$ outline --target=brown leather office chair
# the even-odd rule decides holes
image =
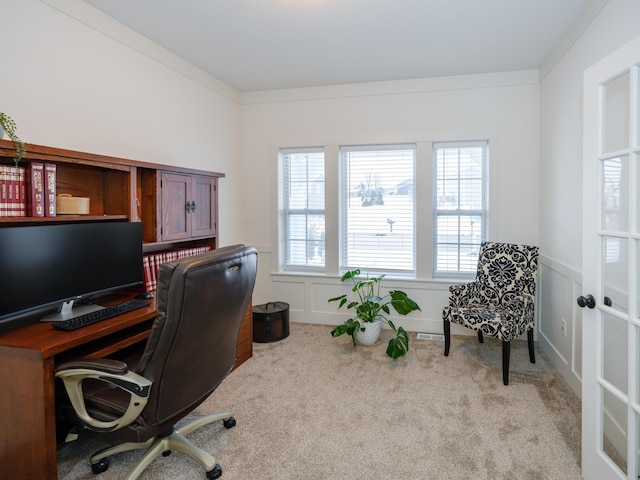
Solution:
[[[136,449],[147,449],[128,476],[129,480],[136,479],[154,459],[165,452],[178,451],[190,456],[203,466],[209,479],[217,478],[223,473],[213,457],[193,444],[184,436],[200,427],[218,420],[224,420],[224,426],[231,429],[236,420],[227,412],[205,416],[184,425],[176,424],[202,403],[216,388],[234,367],[238,332],[243,316],[251,297],[256,277],[257,253],[254,248],[237,245],[163,264],[158,274],[157,309],[159,313],[144,349],[124,361],[108,359],[85,359],[62,364],[56,370],[56,376],[62,379],[72,407],[61,406],[58,410],[86,428],[111,435],[124,443],[96,452],[90,460],[94,474],[108,469],[110,455]]]

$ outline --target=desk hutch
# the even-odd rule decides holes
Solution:
[[[218,245],[218,180],[225,174],[27,144],[27,155],[21,162],[36,161],[56,164],[56,193],[91,198],[89,215],[60,215],[53,217],[18,217],[0,218],[0,227],[50,222],[139,221],[143,224],[143,250],[145,254],[186,247],[208,246],[215,249]],[[35,318],[21,319],[20,324],[0,332],[0,471],[12,478],[33,478],[53,480],[57,478],[54,369],[56,365],[72,357],[103,357],[114,354],[146,339],[156,313],[153,300],[152,305],[72,332],[59,331]],[[252,356],[252,333],[251,304],[243,319],[238,339],[236,367]],[[15,150],[13,143],[7,140],[0,140],[0,163],[11,164]],[[138,292],[132,291],[113,296],[112,303],[126,300]]]

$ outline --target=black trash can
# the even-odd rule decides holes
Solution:
[[[289,336],[289,304],[285,302],[277,301],[254,306],[252,310],[253,314],[253,341],[259,343],[267,343],[279,341]]]

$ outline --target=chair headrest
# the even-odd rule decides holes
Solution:
[[[199,268],[207,264],[218,262],[222,260],[227,261],[244,256],[248,253],[254,253],[255,249],[242,244],[236,244],[234,245],[218,248],[209,252],[168,262],[161,266],[158,276],[158,284],[156,294],[156,309],[160,315],[166,315],[169,292],[169,286],[176,271],[182,271],[194,268]]]

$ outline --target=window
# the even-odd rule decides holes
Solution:
[[[434,143],[433,150],[435,172],[434,245],[434,276],[441,275],[469,274],[476,272],[479,246],[486,238],[487,225],[488,141],[478,142]]]
[[[373,146],[340,147],[340,267],[342,271],[353,268],[379,272],[392,272],[398,274],[415,274],[414,179],[414,169],[416,150],[415,145],[377,145]]]
[[[325,263],[325,206],[324,197],[325,193],[324,152],[322,148],[316,149],[280,149],[281,212],[282,216],[281,229],[283,268],[296,267],[323,268]]]

